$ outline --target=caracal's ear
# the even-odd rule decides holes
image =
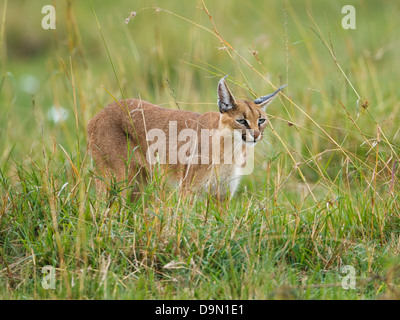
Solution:
[[[285,87],[288,85],[283,85],[273,93],[265,96],[263,96],[255,100],[254,103],[258,105],[263,108],[264,111],[268,105],[275,99],[279,91],[280,91]]]
[[[234,97],[227,86],[227,85],[225,81],[226,76],[220,80],[218,84],[217,90],[218,96],[218,104],[220,112],[223,113],[233,109],[236,108],[236,102]]]

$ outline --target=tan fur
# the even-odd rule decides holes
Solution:
[[[91,153],[96,167],[96,187],[99,194],[103,194],[110,189],[112,181],[122,186],[131,188],[133,197],[140,194],[154,172],[155,165],[150,165],[146,159],[146,153],[151,142],[146,140],[146,134],[152,129],[160,129],[165,132],[167,144],[166,164],[160,166],[164,180],[171,186],[179,186],[182,190],[194,192],[202,190],[210,193],[220,199],[225,198],[228,193],[233,194],[237,188],[240,178],[240,167],[234,164],[224,164],[223,152],[217,154],[219,164],[211,155],[216,141],[221,143],[221,151],[228,140],[224,140],[224,135],[233,135],[233,129],[239,129],[243,136],[238,135],[232,140],[235,145],[235,152],[241,152],[242,157],[247,158],[247,148],[253,147],[239,140],[244,137],[249,142],[262,139],[264,129],[267,125],[267,116],[261,105],[250,101],[236,101],[227,87],[224,79],[221,79],[218,89],[220,112],[208,112],[201,114],[195,112],[166,109],[141,100],[126,100],[113,103],[109,105],[89,121],[87,129]],[[170,137],[170,121],[176,121],[178,135],[183,129],[191,129],[201,138],[201,129],[214,129],[216,138],[209,137],[209,148],[208,153],[212,159],[211,163],[202,164],[199,155],[198,164],[189,163],[185,164],[171,164],[170,146],[168,142]],[[248,129],[254,129],[252,133],[236,121],[239,118],[245,118],[248,122]],[[202,156],[200,140],[195,140],[197,149]],[[188,140],[177,142],[177,149],[181,148]],[[266,119],[262,125],[258,125],[259,118]],[[225,104],[230,106],[230,110],[224,109]],[[188,150],[187,157],[192,154]]]

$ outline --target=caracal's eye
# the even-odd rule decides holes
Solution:
[[[241,119],[236,119],[236,122],[242,125],[247,125],[247,120],[243,118],[239,118]]]
[[[266,119],[262,118],[258,119],[258,125],[260,125],[264,123],[265,123]]]

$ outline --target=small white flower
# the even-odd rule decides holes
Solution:
[[[67,110],[60,106],[53,105],[48,111],[47,114],[47,118],[55,123],[58,123],[64,121],[68,118],[69,114],[68,110]]]

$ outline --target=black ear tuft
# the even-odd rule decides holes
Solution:
[[[217,90],[218,96],[218,104],[220,112],[222,113],[226,112],[235,108],[236,104],[235,98],[234,97],[230,91],[225,81],[226,76],[220,80],[218,84]]]
[[[259,105],[260,106],[264,109],[265,109],[267,105],[273,101],[276,97],[279,91],[280,91],[288,85],[284,85],[279,88],[273,93],[265,96],[263,96],[255,100],[254,103]]]

